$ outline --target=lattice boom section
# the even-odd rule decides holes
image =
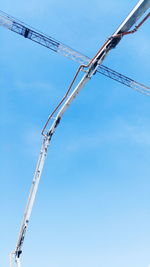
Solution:
[[[50,37],[48,37],[37,32],[33,30],[29,29],[23,25],[18,23],[19,22],[12,22],[10,27],[9,27],[12,31],[24,36],[24,37],[29,39],[58,53],[62,55],[63,56],[67,57],[72,60],[77,62],[80,64],[89,64],[87,63],[91,60],[89,58],[76,51],[65,45],[57,41]]]
[[[132,82],[131,80],[131,86],[129,87],[133,88],[133,89],[138,91],[149,96],[150,96],[150,87],[148,87],[142,84],[138,83],[137,82],[133,80]]]
[[[13,31],[19,34],[24,36],[24,37],[29,39],[33,41],[54,51],[57,52],[59,44],[60,43],[51,38],[43,35],[30,29],[29,29],[22,25],[18,23],[14,22],[13,23],[11,29]]]
[[[103,65],[102,65],[98,68],[97,72],[98,72],[108,77],[121,83],[129,87],[132,87],[131,82],[133,82],[133,80],[113,70]]]
[[[30,30],[27,25],[22,24],[18,21],[13,21],[15,20],[11,17],[2,12],[0,12],[0,25],[6,27],[14,32],[23,36],[35,42],[64,56],[72,60],[85,65],[89,63],[90,59],[90,58],[80,53],[52,38],[30,28]],[[103,65],[100,65],[97,70],[97,72],[102,74],[108,77],[129,87],[135,90],[139,91],[148,95],[150,95],[150,88],[143,85],[107,67]]]
[[[61,44],[60,44],[58,48],[57,52],[63,56],[67,57],[72,60],[78,62],[80,64],[85,64],[85,65],[89,63],[90,59],[82,54],[76,51],[65,45]]]
[[[13,28],[12,27],[13,22],[10,20],[4,17],[0,17],[0,25],[1,25],[8,28],[9,29]]]
[[[99,65],[97,72],[102,74],[108,77],[125,85],[135,90],[145,94],[150,95],[150,87],[148,87],[135,81],[134,80],[127,77],[126,76],[119,73],[103,65],[101,65],[100,67]]]

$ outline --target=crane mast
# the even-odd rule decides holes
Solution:
[[[28,200],[20,230],[16,246],[14,251],[11,253],[15,255],[15,260],[18,267],[20,267],[20,256],[22,252],[22,247],[26,232],[29,222],[32,210],[43,168],[49,145],[52,137],[63,115],[77,95],[86,84],[92,77],[97,71],[130,87],[136,87],[137,90],[142,87],[142,90],[147,90],[150,88],[145,87],[126,77],[113,71],[106,67],[102,66],[103,61],[112,48],[116,47],[124,35],[131,34],[135,32],[144,22],[150,15],[150,13],[144,18],[134,30],[130,31],[130,29],[135,23],[146,11],[150,6],[150,0],[140,0],[134,8],[116,31],[104,44],[99,50],[94,57],[90,60],[86,57],[80,57],[82,65],[79,68],[69,88],[69,93],[80,71],[84,71],[83,76],[73,91],[68,95],[67,93],[66,95],[54,111],[57,111],[56,117],[46,133],[45,135],[44,131],[49,123],[50,116],[43,131],[43,140],[32,183]],[[14,22],[12,18],[6,18],[5,22],[3,19],[3,25],[12,30],[22,35],[26,38],[28,38],[35,41],[35,36],[39,43],[47,47],[56,52],[61,51],[60,47],[62,47],[60,43],[51,38],[52,39],[41,39],[41,35],[36,35],[36,32],[26,28],[26,27],[18,23]],[[2,18],[0,22],[2,25]],[[11,265],[12,267],[12,260]]]

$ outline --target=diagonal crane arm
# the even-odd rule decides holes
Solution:
[[[55,52],[72,60],[75,61],[80,64],[87,64],[90,62],[90,58],[77,51],[62,43],[49,36],[46,35],[37,30],[36,30],[20,21],[5,13],[1,11],[0,12],[0,25],[1,25],[18,34],[39,44],[49,49],[54,52]],[[100,65],[97,70],[97,72],[106,76],[133,89],[149,95],[149,90],[150,88],[127,77],[103,65]],[[147,3],[146,4],[142,3],[142,13],[141,13],[139,8],[136,9],[136,12],[132,18],[131,12],[129,15],[129,20],[126,19],[121,25],[115,33],[115,34],[119,33],[123,33],[123,31],[127,30],[137,21],[137,17],[135,15],[137,13],[138,17],[143,14],[144,11],[150,6],[150,2],[149,0],[145,2]],[[116,44],[120,41],[121,37],[119,37],[114,39],[111,43],[112,48],[116,46]]]
[[[39,158],[37,164],[32,183],[30,193],[24,215],[16,246],[14,253],[17,266],[20,267],[20,255],[22,252],[22,248],[25,235],[27,229],[31,214],[34,202],[38,187],[47,152],[51,139],[63,115],[70,105],[74,99],[80,91],[92,77],[98,69],[109,52],[113,48],[117,45],[123,36],[130,33],[133,33],[133,31],[130,32],[124,31],[124,27],[127,27],[127,31],[129,31],[133,25],[143,14],[149,6],[150,0],[140,0],[136,6],[129,15],[127,19],[123,22],[121,27],[109,38],[99,50],[96,54],[89,62],[87,65],[81,65],[78,70],[68,90],[70,90],[78,74],[83,69],[85,73],[80,81],[71,94],[65,98],[65,101],[58,111],[54,120],[46,134],[43,134],[44,136]],[[132,81],[133,84],[134,81],[129,79],[130,81],[126,80],[127,83]],[[104,68],[103,72],[107,72],[107,68]],[[115,80],[115,73],[111,73],[114,75]],[[49,124],[49,118],[48,121]]]

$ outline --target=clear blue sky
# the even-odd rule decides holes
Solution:
[[[36,200],[23,248],[22,267],[116,267],[148,267],[150,263],[150,134],[150,98],[140,94],[116,82],[97,74],[93,78],[76,99],[64,116],[53,138],[48,154]],[[52,52],[1,27],[0,32],[0,50],[1,54],[0,65],[1,74],[0,79],[1,96],[0,100],[1,118],[1,137],[0,141],[1,175],[0,198],[1,215],[0,232],[0,266],[7,267],[9,263],[8,258],[9,252],[14,249],[38,156],[42,139],[40,133],[43,125],[52,109],[63,95],[77,68],[77,64]],[[89,1],[85,0],[72,2],[68,1],[40,0],[13,1],[5,0],[0,4],[0,9],[65,43],[87,55],[92,57],[103,43],[116,29],[138,0],[111,0],[105,1],[97,0]],[[150,24],[148,20],[135,35],[124,38],[117,48],[113,50],[105,60],[104,64],[146,85],[150,84],[149,72],[150,44],[149,28]]]

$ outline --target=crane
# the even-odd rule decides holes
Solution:
[[[61,42],[31,27],[11,16],[2,11],[0,11],[0,25],[22,36],[27,39],[31,40],[49,49],[54,52],[59,54],[72,60],[80,64],[87,64],[90,62],[90,58],[64,44]],[[107,67],[103,65],[99,65],[97,69],[97,73],[99,73],[127,86],[142,93],[149,95],[149,87],[137,82],[134,80]]]
[[[29,222],[38,187],[48,149],[52,137],[57,127],[60,122],[63,115],[70,105],[76,96],[92,77],[96,73],[98,72],[126,85],[130,87],[143,93],[149,94],[149,90],[150,88],[138,83],[131,79],[108,68],[102,65],[105,58],[112,49],[115,48],[124,36],[135,33],[141,26],[150,16],[149,12],[136,27],[132,31],[131,29],[132,27],[150,7],[150,0],[140,0],[112,36],[110,36],[92,59],[89,58],[63,44],[28,27],[11,17],[5,13],[1,12],[0,17],[0,24],[15,32],[52,50],[78,62],[81,64],[78,69],[65,95],[54,110],[50,115],[47,120],[42,130],[43,140],[31,187],[29,196],[25,210],[18,238],[15,249],[10,256],[10,266],[12,267],[12,256],[14,256],[17,267],[21,267],[20,257],[26,232]],[[78,75],[83,70],[83,75],[81,79],[72,92],[70,92]],[[56,113],[54,120],[46,131],[50,121],[55,113]]]

